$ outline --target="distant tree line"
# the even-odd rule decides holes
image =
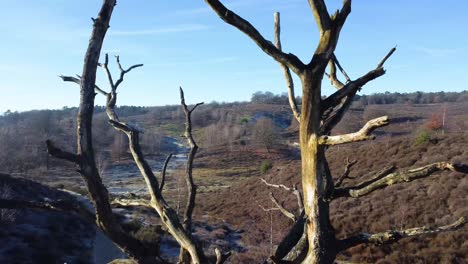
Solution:
[[[432,103],[455,102],[468,101],[468,91],[456,92],[429,92],[429,93],[418,91],[417,92],[407,93],[403,93],[393,92],[377,93],[369,95],[356,95],[354,101],[360,102],[362,105],[385,104],[428,104]],[[266,91],[267,92],[257,91],[252,95],[251,100],[252,103],[268,104],[288,104],[288,98],[286,93],[280,94],[276,94]],[[295,100],[300,101],[300,96]]]
[[[429,104],[433,103],[454,102],[468,101],[468,91],[456,92],[431,92],[427,93],[419,91],[411,93],[400,93],[396,92],[392,93],[389,92],[366,95],[356,96],[355,101],[360,101],[363,105],[382,104],[403,104],[407,103],[414,104]]]

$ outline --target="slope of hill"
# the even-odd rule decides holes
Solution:
[[[198,189],[195,222],[215,227],[222,223],[229,227],[229,233],[240,235],[240,242],[236,236],[237,253],[230,259],[230,263],[259,263],[266,259],[291,225],[291,221],[277,212],[269,213],[262,210],[260,206],[271,207],[269,192],[274,192],[276,197],[292,210],[296,208],[295,197],[285,192],[267,188],[259,179],[264,178],[269,182],[300,186],[300,153],[293,143],[297,142],[297,124],[293,122],[288,105],[276,104],[234,103],[221,105],[211,104],[200,107],[194,114],[193,121],[197,140],[201,148],[195,160],[194,176]],[[360,128],[367,120],[382,115],[389,115],[394,122],[376,132],[377,140],[329,148],[327,155],[333,173],[336,177],[342,173],[346,157],[358,160],[351,173],[355,179],[345,181],[344,185],[351,185],[366,179],[386,165],[395,165],[400,169],[413,168],[437,161],[468,162],[468,101],[446,103],[418,104],[354,105],[334,133],[352,132]],[[334,226],[340,237],[363,231],[373,232],[434,224],[439,225],[446,224],[468,213],[468,183],[465,176],[457,173],[441,172],[426,179],[389,187],[360,199],[339,199],[333,202],[331,208]],[[71,165],[47,157],[42,141],[51,136],[59,145],[73,150],[74,109],[52,111],[45,115],[39,111],[30,116],[20,114],[0,120],[0,142],[4,148],[3,155],[10,154],[0,158],[1,165],[15,176],[31,178],[51,186],[76,190],[85,194],[82,180]],[[468,257],[467,233],[466,228],[455,232],[403,240],[397,244],[380,247],[355,247],[341,255],[338,259],[371,263],[464,263]],[[179,106],[126,109],[121,118],[139,125],[144,131],[145,154],[154,162],[154,169],[158,171],[166,153],[182,149],[171,147],[175,141],[179,142],[183,124]],[[127,155],[126,144],[106,123],[104,113],[96,113],[95,124],[97,158],[106,183],[140,190],[145,195],[143,180]],[[165,196],[175,208],[184,201],[183,158],[172,166],[169,172]],[[270,129],[277,137],[269,149],[255,134],[257,129]],[[202,228],[201,238],[213,239],[213,232],[224,232],[221,228]],[[444,115],[443,126],[435,129],[427,124]],[[270,127],[256,127],[261,119],[273,120]],[[270,169],[264,175],[260,169],[262,163],[271,165]],[[166,145],[161,138],[174,139]],[[32,122],[40,116],[43,122]],[[120,167],[126,168],[124,177]]]

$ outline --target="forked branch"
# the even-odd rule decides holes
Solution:
[[[349,197],[356,198],[364,196],[369,194],[377,190],[382,189],[388,186],[393,185],[398,183],[409,182],[413,181],[417,179],[424,178],[429,176],[436,172],[446,170],[456,172],[464,173],[468,173],[468,165],[461,165],[452,163],[444,162],[439,162],[431,164],[422,167],[402,172],[396,172],[388,174],[379,178],[364,182],[356,186],[344,188],[336,188],[334,194],[334,198],[343,197]]]
[[[198,146],[195,141],[192,133],[192,129],[191,114],[198,106],[203,104],[203,102],[195,104],[190,110],[186,103],[184,93],[182,87],[180,87],[180,93],[181,105],[185,115],[185,131],[184,135],[190,148],[187,158],[186,166],[185,171],[185,177],[188,195],[186,205],[184,212],[183,227],[189,237],[193,236],[192,235],[192,218],[193,212],[195,205],[195,200],[197,191],[197,187],[193,180],[193,162],[198,149]],[[184,263],[189,261],[187,253],[185,249],[181,248],[179,260],[180,263]]]
[[[283,215],[284,215],[290,219],[294,222],[296,222],[297,218],[296,215],[287,210],[274,196],[272,192],[269,193],[271,201],[273,202]]]
[[[350,162],[349,158],[346,158],[346,164],[345,169],[343,173],[337,180],[335,184],[335,188],[336,187],[342,186],[341,185],[345,179],[350,178],[351,178],[349,175],[351,171],[352,166],[354,166],[357,162],[357,160],[351,160]]]
[[[298,215],[302,214],[302,213],[304,209],[303,200],[301,192],[298,189],[296,185],[293,185],[293,187],[288,187],[282,184],[274,184],[268,183],[265,179],[261,178],[260,180],[267,186],[274,188],[283,189],[290,192],[295,195],[297,200],[298,206]]]
[[[193,180],[193,162],[198,149],[198,146],[195,141],[192,133],[192,129],[191,114],[198,106],[203,104],[203,102],[197,104],[190,110],[185,101],[184,93],[182,88],[180,86],[180,93],[181,105],[183,110],[185,114],[185,131],[184,135],[190,148],[190,150],[188,154],[185,172],[185,178],[187,186],[188,192],[188,197],[186,206],[184,214],[184,220],[183,224],[186,231],[190,234],[192,226],[191,228],[193,210],[195,205],[196,187]]]
[[[344,86],[340,89],[325,99],[322,103],[322,111],[325,111],[326,109],[335,107],[341,103],[342,99],[346,97],[354,94],[361,89],[361,87],[368,83],[368,82],[373,80],[385,74],[385,70],[383,68],[384,64],[387,60],[395,51],[397,47],[393,47],[387,54],[380,62],[375,69],[370,71],[363,76],[355,80],[349,82]]]

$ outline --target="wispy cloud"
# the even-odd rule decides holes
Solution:
[[[150,29],[123,30],[109,30],[109,35],[116,36],[126,36],[147,35],[154,35],[170,33],[188,32],[206,30],[211,27],[205,25],[199,24],[182,24],[180,25],[175,25],[169,26]]]
[[[451,48],[437,48],[421,47],[417,47],[416,50],[417,50],[431,56],[436,57],[443,57],[452,56],[457,53],[461,51],[460,50],[455,48],[449,49]]]

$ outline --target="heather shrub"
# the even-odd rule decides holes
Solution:
[[[260,170],[261,174],[265,174],[266,172],[272,168],[272,162],[269,160],[265,160],[261,163],[260,168]]]
[[[430,135],[427,131],[423,130],[424,131],[419,132],[416,137],[415,140],[415,144],[418,145],[424,144],[430,141]]]

